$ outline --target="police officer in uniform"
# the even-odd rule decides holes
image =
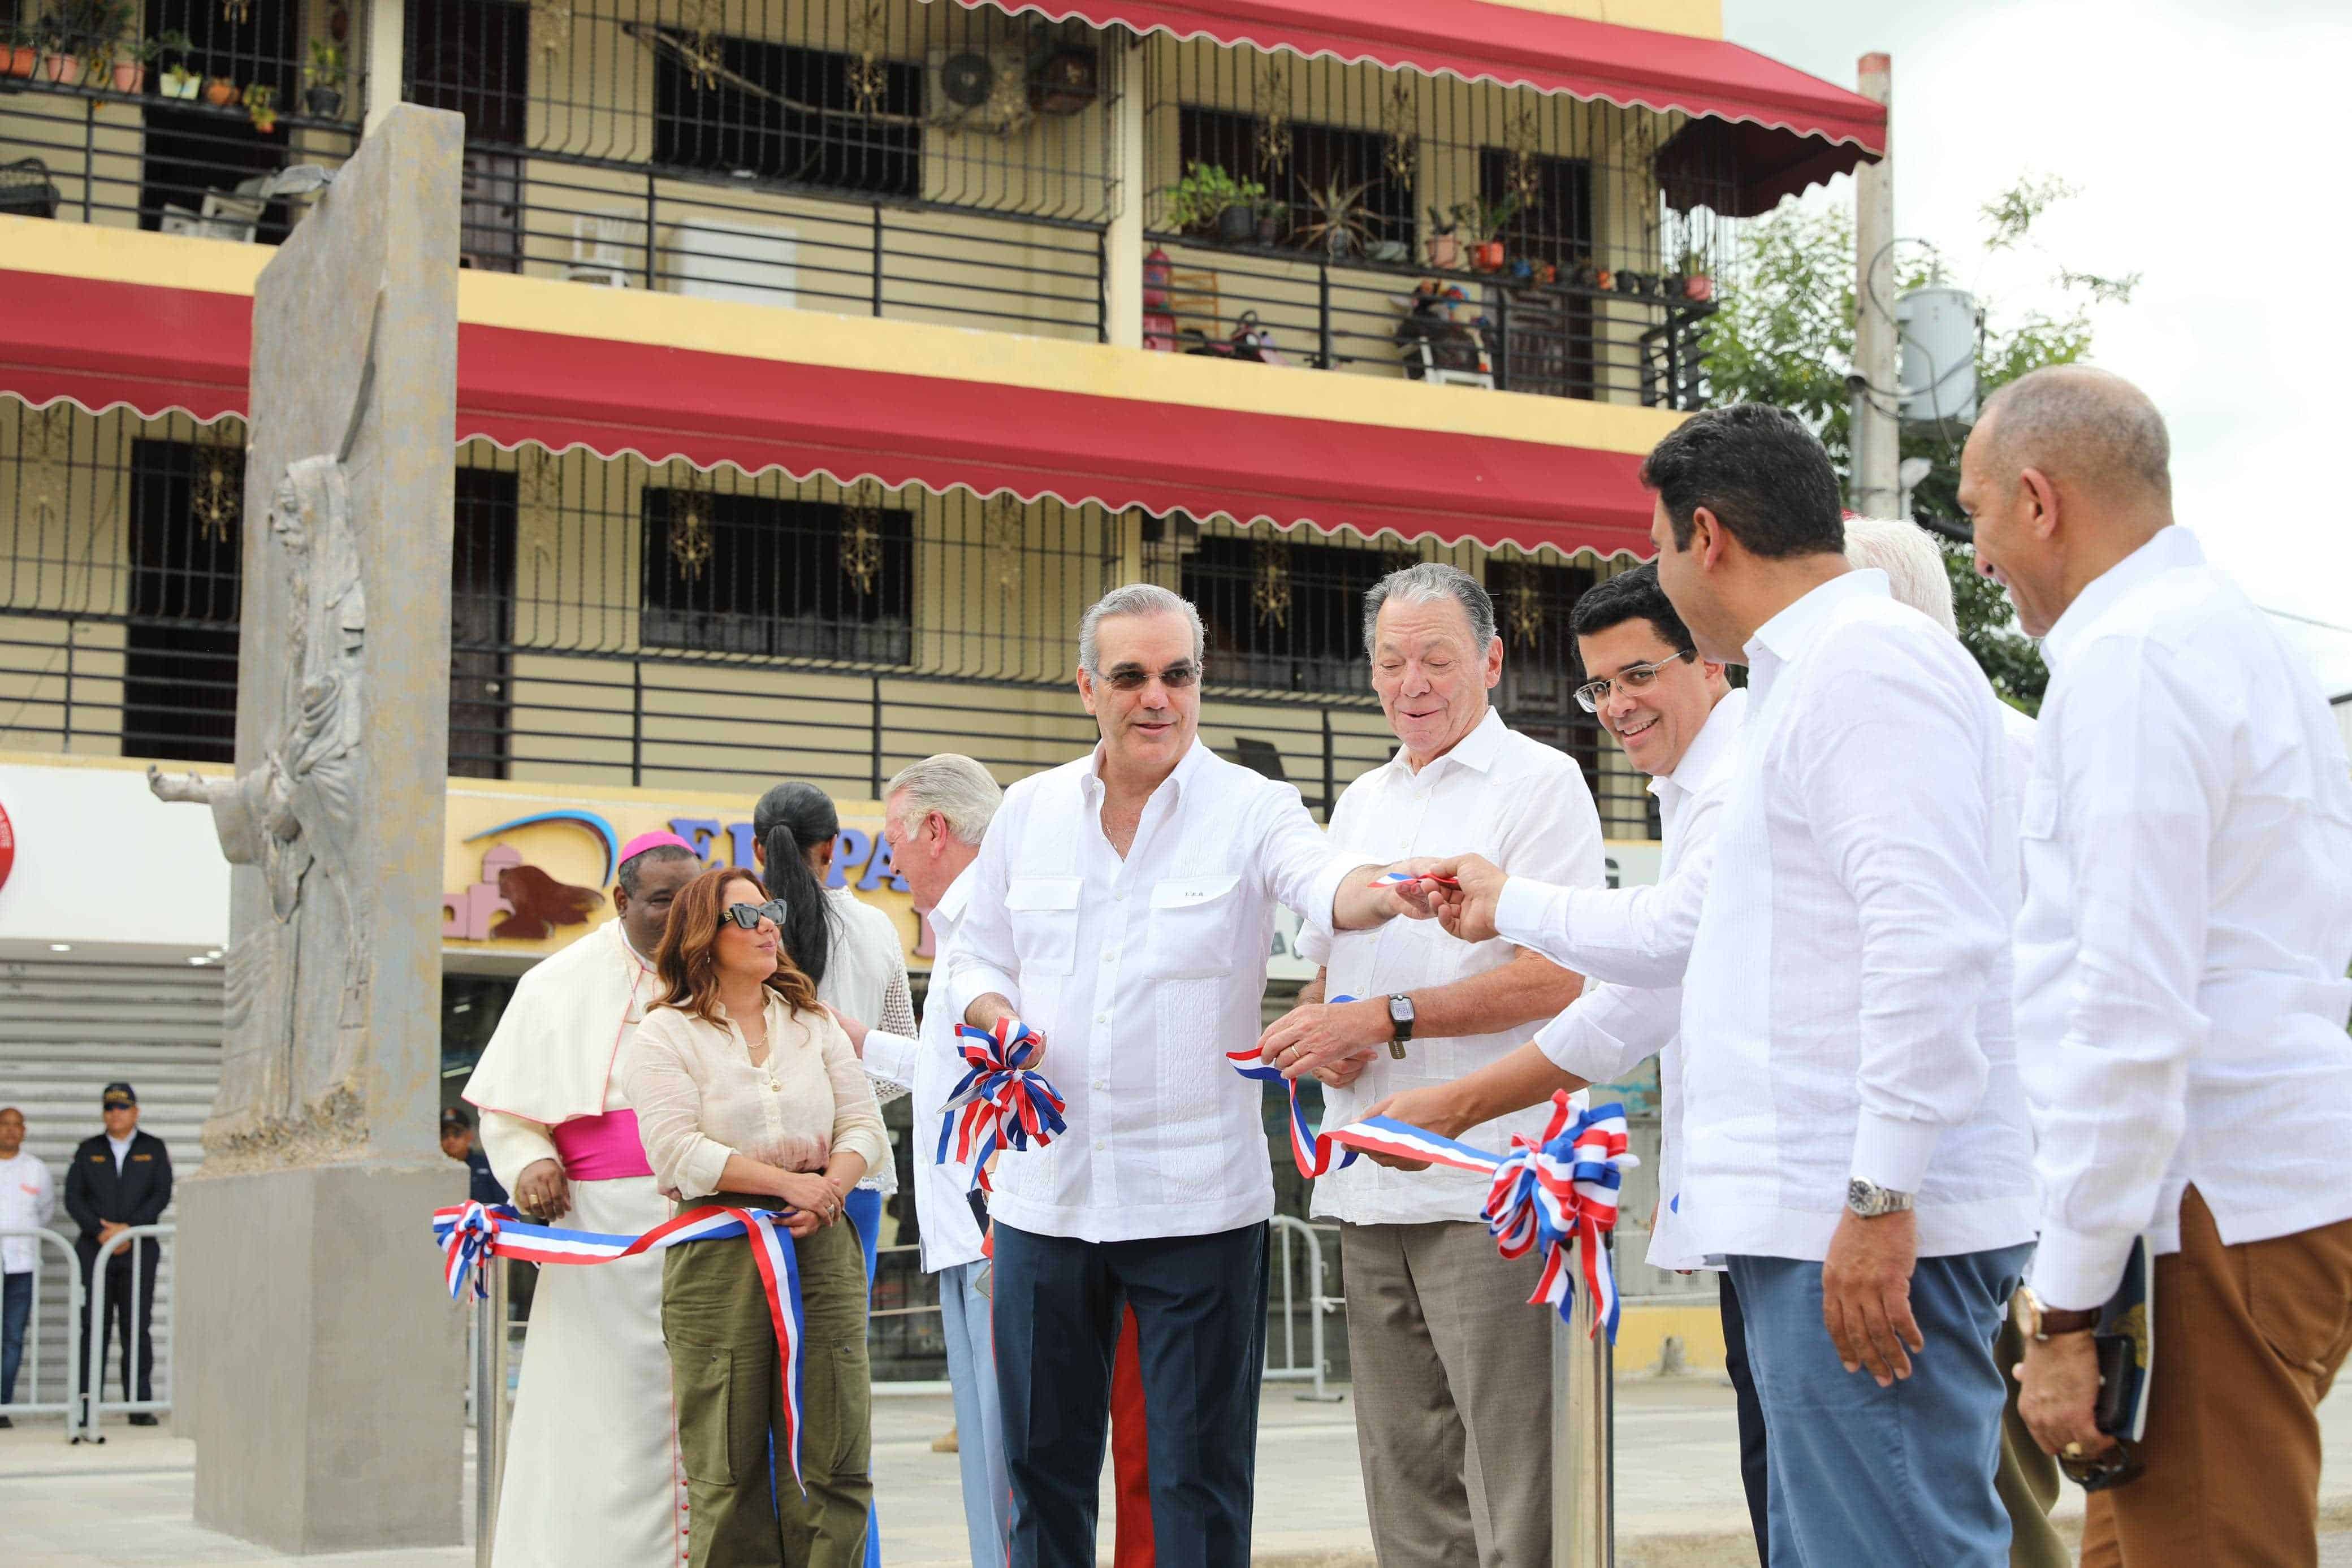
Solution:
[[[82,1142],[71,1158],[63,1203],[80,1230],[76,1245],[87,1291],[100,1247],[125,1228],[156,1224],[172,1198],[173,1174],[166,1145],[156,1136],[137,1131],[138,1102],[131,1085],[119,1082],[105,1086],[101,1102],[105,1132]],[[152,1399],[151,1317],[160,1257],[160,1241],[149,1237],[132,1244],[141,1251],[134,1335],[131,1248],[121,1248],[108,1258],[106,1285],[107,1322],[101,1327],[84,1316],[84,1345],[92,1333],[121,1336],[126,1348],[122,1373],[125,1398],[143,1403]],[[156,1426],[153,1413],[140,1411],[128,1417],[133,1426]]]

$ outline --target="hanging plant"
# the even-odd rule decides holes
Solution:
[[[1392,179],[1399,183],[1411,184],[1416,171],[1418,152],[1417,120],[1412,80],[1402,73],[1392,80],[1381,104],[1381,129],[1384,141],[1384,164]]]
[[[872,485],[861,480],[845,498],[844,526],[840,549],[841,570],[861,599],[872,595],[882,564],[879,497]]]
[[[222,0],[221,16],[233,24],[243,25],[251,21],[252,10],[252,0]]]

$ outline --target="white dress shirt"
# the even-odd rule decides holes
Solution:
[[[1644,986],[1609,981],[1590,985],[1579,1000],[1536,1035],[1537,1045],[1554,1064],[1595,1084],[1621,1080],[1649,1054],[1659,1058],[1660,1103],[1659,1201],[1646,1260],[1659,1269],[1686,1270],[1708,1266],[1706,1257],[1689,1243],[1679,1211],[1683,1157],[1684,1053],[1679,1045],[1682,988],[1678,983]],[[1658,885],[1615,890],[1612,898],[1630,913],[1643,904],[1687,904],[1692,928],[1711,862],[1713,836],[1735,776],[1749,693],[1734,688],[1717,701],[1673,773],[1652,777],[1648,789],[1659,800],[1663,838]],[[1515,876],[1507,884],[1496,915],[1504,937],[1543,952],[1548,934],[1565,923],[1552,889]],[[1686,955],[1690,932],[1678,938]],[[1555,961],[1570,963],[1570,955],[1555,953]]]
[[[820,1000],[857,1021],[904,1036],[915,1032],[916,1026],[899,931],[887,913],[861,900],[845,886],[824,890],[834,939],[829,950],[826,975],[817,988]],[[890,1197],[898,1192],[895,1151],[856,1185]],[[906,1091],[905,1083],[874,1075],[877,1102],[886,1103]]]
[[[23,1151],[0,1163],[0,1231],[46,1228],[55,1216],[58,1202],[52,1176],[45,1163],[29,1153]],[[0,1272],[26,1274],[36,1268],[36,1250],[41,1244],[30,1236],[0,1238]]]
[[[2085,587],[2042,643],[2051,675],[2025,807],[2026,899],[2017,929],[2020,1051],[2037,1116],[2044,1200],[2035,1291],[2058,1308],[2093,1308],[2111,1294],[2134,1235],[2149,1232],[2158,1252],[2178,1250],[2178,1211],[2185,1186],[2196,1185],[2227,1245],[2284,1236],[2352,1217],[2352,784],[2338,731],[2310,674],[2265,615],[2205,559],[2193,534],[2175,526]]]
[[[1105,792],[1096,753],[1011,786],[975,863],[971,904],[947,972],[949,1003],[960,1017],[979,996],[997,991],[1049,1042],[1045,1072],[1067,1100],[1067,1131],[1050,1145],[1002,1158],[992,1180],[992,1217],[1026,1231],[1097,1241],[1216,1233],[1267,1219],[1274,1205],[1261,1082],[1239,1076],[1225,1057],[1256,1041],[1276,903],[1328,932],[1333,897],[1345,873],[1293,789],[1218,758],[1198,741],[1148,800],[1127,856],[1115,852],[1100,826]]]
[[[929,917],[935,937],[934,989],[927,998],[917,1038],[877,1029],[868,1032],[862,1055],[868,1075],[902,1085],[911,1092],[911,1148],[921,1268],[929,1273],[982,1259],[983,1239],[966,1197],[972,1184],[968,1164],[936,1161],[942,1105],[963,1071],[954,1032],[961,1012],[950,1006],[941,979],[970,904],[974,869],[968,865],[946,889]]]
[[[1383,864],[1409,857],[1477,853],[1517,874],[1595,888],[1606,884],[1601,823],[1580,768],[1566,753],[1509,730],[1492,708],[1450,751],[1414,772],[1403,751],[1348,786],[1330,818],[1329,843],[1354,862]],[[1300,952],[1328,967],[1326,996],[1369,999],[1441,987],[1498,968],[1515,956],[1514,944],[1498,939],[1470,945],[1453,938],[1434,921],[1395,919],[1371,930],[1301,936]],[[1315,1182],[1312,1213],[1356,1224],[1402,1224],[1477,1219],[1491,1182],[1476,1174],[1439,1168],[1407,1174],[1361,1159]],[[1324,1090],[1325,1127],[1344,1125],[1382,1098],[1409,1089],[1451,1082],[1510,1052],[1529,1036],[1533,1023],[1475,1036],[1412,1039],[1400,1061],[1383,1047],[1352,1085]],[[1474,1147],[1507,1151],[1513,1133],[1540,1135],[1549,1110],[1541,1105],[1484,1124],[1461,1134]]]
[[[1953,1255],[2024,1243],[2034,1232],[2031,1147],[2011,1031],[2009,928],[2018,884],[2017,810],[1996,698],[1966,649],[1930,620],[1890,599],[1884,572],[1863,569],[1825,581],[1764,624],[1747,645],[1751,695],[1730,791],[1712,835],[1704,889],[1679,875],[1630,911],[1605,894],[1562,893],[1560,949],[1598,956],[1586,972],[1653,986],[1681,977],[1685,1157],[1678,1210],[1687,1246],[1704,1253],[1822,1260],[1842,1216],[1849,1176],[1915,1195],[1920,1256]],[[1683,929],[1692,929],[1685,961],[1675,950]]]

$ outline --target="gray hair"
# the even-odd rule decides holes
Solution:
[[[2002,386],[1988,400],[1977,424],[1995,456],[2010,473],[2028,467],[2090,487],[2127,494],[2132,488],[2168,502],[2171,495],[2169,435],[2160,412],[2142,391],[2118,375],[2078,363],[2042,367]]]
[[[1120,616],[1181,615],[1190,624],[1194,662],[1201,663],[1205,656],[1205,635],[1202,622],[1195,606],[1175,592],[1151,583],[1131,583],[1109,591],[1087,610],[1082,618],[1079,633],[1079,666],[1091,675],[1100,677],[1098,632],[1101,622]]]
[[[1910,521],[1859,517],[1844,519],[1845,556],[1855,568],[1876,568],[1887,573],[1894,599],[1923,613],[1953,635],[1958,634],[1953,591],[1942,552],[1925,530]]]
[[[1452,601],[1459,604],[1466,617],[1474,642],[1474,656],[1482,658],[1496,634],[1496,621],[1492,600],[1482,585],[1467,572],[1452,565],[1440,562],[1421,562],[1387,574],[1365,594],[1362,643],[1369,657],[1376,645],[1378,618],[1383,605],[1391,601],[1403,604]]]
[[[887,821],[891,821],[887,802],[904,790],[906,810],[919,816],[936,811],[943,816],[953,837],[969,846],[979,844],[1003,798],[1003,789],[985,768],[971,758],[959,754],[936,754],[903,768],[889,781],[883,794]]]
[[[650,864],[677,860],[700,860],[691,851],[674,844],[656,844],[620,862],[615,873],[616,880],[622,891],[633,898],[638,896],[643,868]]]

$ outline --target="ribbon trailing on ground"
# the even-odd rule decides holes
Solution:
[[[968,1069],[945,1103],[936,1163],[969,1163],[974,1184],[984,1191],[992,1190],[986,1165],[1001,1146],[1017,1152],[1047,1145],[1066,1129],[1066,1101],[1043,1074],[1025,1067],[1042,1046],[1044,1038],[1013,1018],[1001,1018],[992,1030],[961,1024],[957,1027],[958,1047]]]
[[[1228,1061],[1243,1077],[1285,1085],[1289,1106],[1288,1123],[1295,1162],[1302,1176],[1310,1180],[1352,1164],[1358,1156],[1353,1149],[1340,1149],[1329,1137],[1320,1134],[1308,1120],[1299,1102],[1297,1081],[1286,1079],[1279,1069],[1263,1061],[1258,1048],[1254,1045],[1247,1050],[1228,1053]],[[1330,998],[1333,1006],[1355,1001],[1350,996]]]
[[[1594,1333],[1605,1324],[1613,1345],[1621,1306],[1605,1241],[1616,1223],[1623,1170],[1639,1163],[1628,1151],[1625,1113],[1619,1103],[1580,1112],[1565,1091],[1554,1094],[1551,1118],[1539,1142],[1515,1134],[1509,1153],[1497,1155],[1388,1117],[1370,1117],[1323,1136],[1354,1149],[1391,1155],[1489,1175],[1492,1182],[1482,1213],[1505,1257],[1516,1258],[1540,1248],[1544,1267],[1531,1303],[1551,1303],[1568,1322],[1574,1297],[1571,1251],[1581,1255],[1583,1275],[1594,1306]]]
[[[770,1309],[782,1363],[787,1451],[794,1479],[805,1494],[800,1460],[803,1316],[794,1248],[780,1226],[785,1213],[713,1205],[690,1209],[635,1238],[558,1228],[523,1220],[510,1205],[488,1206],[471,1201],[433,1212],[434,1235],[445,1256],[445,1277],[453,1301],[462,1298],[469,1279],[478,1298],[488,1296],[489,1260],[496,1256],[547,1265],[593,1265],[611,1262],[690,1242],[746,1238],[750,1241]]]

